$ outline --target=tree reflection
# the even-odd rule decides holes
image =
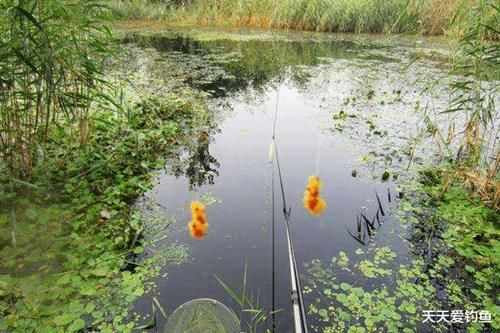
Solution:
[[[196,141],[187,151],[187,157],[181,161],[178,165],[173,166],[174,175],[177,177],[184,175],[188,178],[189,186],[190,190],[194,190],[203,185],[208,184],[213,184],[215,179],[219,174],[219,170],[220,164],[215,157],[211,155],[209,150],[210,142],[210,134],[206,131],[200,131]]]
[[[229,39],[199,40],[185,36],[173,36],[158,34],[152,35],[128,34],[123,41],[127,43],[133,43],[142,47],[152,47],[158,51],[170,62],[175,63],[175,69],[183,74],[185,82],[191,86],[209,93],[214,97],[222,97],[251,88],[258,90],[263,89],[269,84],[284,77],[289,78],[292,84],[302,88],[308,81],[311,75],[304,68],[310,66],[316,66],[324,62],[326,58],[336,58],[340,59],[351,58],[359,54],[365,54],[364,50],[369,47],[372,51],[377,46],[360,44],[345,40],[335,40],[325,41],[320,43],[314,40],[301,41],[279,40],[233,40]]]

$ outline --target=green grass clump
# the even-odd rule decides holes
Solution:
[[[151,186],[154,175],[150,170],[163,167],[166,157],[174,158],[173,150],[183,143],[202,112],[196,103],[177,95],[175,99],[169,94],[164,99],[150,98],[131,105],[127,119],[117,118],[113,110],[104,110],[96,117],[91,119],[92,130],[86,148],[81,148],[64,129],[54,130],[45,151],[47,162],[35,165],[31,183],[10,182],[0,176],[0,244],[3,250],[0,264],[0,331],[33,332],[74,332],[86,328],[101,332],[130,332],[136,324],[130,318],[129,305],[149,289],[146,280],[159,275],[161,266],[168,262],[182,260],[185,255],[183,246],[171,246],[159,256],[148,258],[139,265],[129,265],[133,259],[156,241],[144,241],[141,236],[146,221],[130,204]]]
[[[114,16],[119,19],[164,19],[168,17],[171,13],[171,7],[165,2],[154,2],[139,0],[114,0],[111,7]]]
[[[220,0],[216,1],[198,0],[165,3],[161,2],[130,0],[115,0],[112,4],[116,17],[123,19],[166,19],[172,21],[213,25],[241,26],[305,30],[329,32],[370,33],[395,33],[410,32],[434,35],[446,33],[462,33],[467,30],[467,24],[470,18],[472,9],[481,5],[486,0],[444,0],[440,1],[432,0]],[[498,18],[492,10],[487,24],[496,24]]]
[[[98,1],[62,1],[51,0],[41,1],[29,0],[23,1],[5,0],[0,3],[0,158],[3,166],[7,168],[12,177],[30,180],[33,166],[44,156],[41,152],[51,129],[63,120],[74,127],[75,140],[85,143],[88,132],[88,119],[92,108],[100,101],[107,100],[109,96],[104,95],[106,83],[102,70],[105,61],[114,53],[109,32],[109,11]]]
[[[150,244],[140,239],[144,220],[133,210],[132,202],[149,187],[154,176],[151,171],[162,166],[166,157],[173,157],[172,149],[179,147],[203,111],[201,99],[193,98],[193,93],[163,94],[164,99],[152,96],[137,102],[127,99],[120,87],[126,86],[121,79],[114,85],[110,83],[109,64],[116,52],[108,25],[109,13],[104,2],[97,0],[64,1],[50,0],[0,1],[0,332],[75,332],[85,330],[104,332],[130,332],[136,323],[130,320],[129,305],[147,291],[146,279],[159,274],[161,262],[182,257],[183,247],[176,247],[155,258],[149,258],[139,265],[130,262]]]

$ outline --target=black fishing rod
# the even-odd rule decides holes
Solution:
[[[274,154],[276,157],[276,161],[283,205],[283,210],[288,247],[289,265],[290,269],[292,290],[291,295],[292,306],[294,321],[295,333],[308,333],[308,328],[300,281],[290,229],[290,221],[291,209],[287,206],[282,174],[279,162],[279,158],[276,140],[276,130],[277,116],[279,97],[279,92],[278,90],[274,117],[273,134],[269,154],[269,160],[271,164],[274,159]],[[273,314],[274,312],[274,228],[275,224],[274,219],[274,163],[272,166],[272,175],[271,179],[272,183],[272,202],[273,214],[272,212],[273,242],[272,248],[273,256]],[[273,315],[273,329],[275,328],[274,317]]]

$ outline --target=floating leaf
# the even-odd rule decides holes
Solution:
[[[86,327],[85,321],[82,319],[77,319],[66,329],[70,332],[76,332],[81,330]]]

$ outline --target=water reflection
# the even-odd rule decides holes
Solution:
[[[188,149],[188,157],[171,167],[173,173],[176,177],[185,176],[188,178],[190,191],[207,184],[213,184],[215,179],[219,174],[219,170],[220,164],[215,157],[211,155],[209,150],[210,144],[209,132],[202,131],[199,135],[197,142],[193,147]],[[185,165],[187,161],[187,168]]]
[[[346,40],[333,40],[326,42],[311,41],[259,40],[243,41],[222,39],[202,41],[182,36],[148,35],[130,34],[125,37],[125,43],[133,43],[142,47],[153,47],[175,64],[174,68],[183,76],[188,84],[196,88],[208,92],[214,97],[224,97],[231,93],[251,89],[262,90],[270,83],[285,77],[297,87],[304,87],[311,77],[306,67],[321,65],[331,59],[350,59],[357,56],[368,57],[374,56],[372,52],[378,48],[373,45],[365,45]],[[393,61],[395,60],[377,53],[377,59],[383,61]]]
[[[204,131],[194,137],[194,143],[178,164],[163,174],[156,189],[155,199],[164,207],[166,216],[175,215],[178,220],[187,221],[191,218],[183,208],[206,192],[214,193],[225,203],[210,209],[210,221],[218,221],[210,226],[209,241],[195,242],[186,231],[184,222],[179,233],[173,232],[161,247],[174,242],[190,244],[193,263],[169,268],[167,281],[157,280],[162,295],[168,295],[167,313],[188,300],[200,297],[215,298],[234,308],[239,308],[214,281],[214,273],[232,285],[238,285],[242,262],[249,261],[248,289],[261,294],[263,306],[269,309],[275,303],[271,300],[272,280],[276,281],[276,308],[289,309],[290,280],[284,228],[276,228],[276,257],[275,276],[271,274],[272,252],[269,217],[276,211],[266,211],[266,201],[262,198],[271,185],[264,183],[268,162],[267,150],[276,102],[276,88],[282,93],[279,132],[282,169],[287,176],[287,200],[293,208],[292,230],[298,265],[315,259],[330,260],[333,254],[343,251],[349,256],[357,250],[360,242],[365,245],[376,238],[377,246],[391,244],[403,258],[407,256],[405,245],[399,236],[400,229],[396,219],[389,216],[388,203],[393,197],[375,199],[381,193],[385,193],[387,185],[369,181],[365,177],[351,178],[352,165],[359,169],[372,158],[383,163],[404,165],[405,156],[392,155],[390,160],[370,154],[367,159],[370,150],[378,151],[385,145],[392,147],[403,138],[405,133],[395,137],[388,131],[387,137],[372,132],[383,133],[383,129],[401,123],[400,117],[408,117],[408,111],[413,92],[401,93],[401,86],[407,85],[408,79],[401,74],[403,65],[383,57],[369,58],[378,47],[339,41],[242,41],[221,39],[209,41],[198,41],[176,37],[136,37],[128,39],[160,51],[161,57],[169,67],[159,70],[160,75],[176,69],[186,85],[202,89],[213,97],[222,97],[230,106],[230,110],[220,110],[215,114],[224,114],[218,119],[214,118]],[[312,178],[313,186],[304,194],[304,178],[314,167],[314,147],[322,134],[327,139],[322,162],[326,170],[321,175],[321,182],[334,185],[320,189],[320,180]],[[343,110],[353,115],[343,123],[360,123],[352,135],[364,138],[359,145],[345,144],[344,138],[350,134],[331,130],[338,122],[332,122],[332,114]],[[276,315],[277,332],[291,332],[291,311],[283,311]],[[357,241],[345,236],[344,226],[368,200],[374,204],[357,218],[356,224],[349,232]],[[364,130],[368,121],[375,122],[378,128]],[[305,295],[305,304],[314,303],[313,295]],[[320,203],[318,198],[328,198],[328,208]],[[378,235],[384,237],[375,237],[375,232],[383,225]],[[372,195],[374,186],[379,194]],[[359,155],[361,162],[352,158]]]

